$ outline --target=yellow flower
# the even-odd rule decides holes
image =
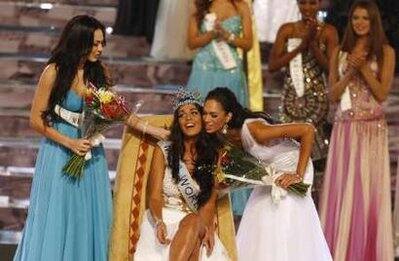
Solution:
[[[110,103],[113,99],[114,98],[114,94],[112,92],[104,90],[98,90],[98,97],[101,103],[104,104]]]

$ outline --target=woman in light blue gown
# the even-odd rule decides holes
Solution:
[[[234,0],[219,0],[217,1],[201,0],[195,2],[195,9],[190,17],[188,35],[188,44],[191,49],[200,48],[194,58],[192,69],[187,86],[190,91],[199,91],[202,97],[206,97],[207,93],[217,87],[226,86],[235,94],[239,102],[245,107],[248,105],[247,85],[242,60],[236,48],[240,48],[244,51],[250,50],[252,46],[252,32],[251,13],[249,7],[244,1]],[[232,193],[233,211],[235,215],[242,215],[245,205],[251,190],[243,190]],[[228,51],[231,55],[233,63],[224,61],[217,56],[217,49],[214,44],[222,42],[227,44]],[[212,24],[211,19],[210,12],[216,16],[216,21]]]
[[[191,74],[187,86],[189,90],[198,90],[204,98],[207,93],[217,87],[224,86],[228,86],[235,94],[243,106],[248,105],[247,96],[247,87],[242,60],[238,53],[237,48],[241,48],[245,51],[249,50],[252,46],[252,33],[251,16],[249,8],[245,2],[228,0],[216,1],[203,0],[201,1],[196,1],[195,10],[190,17],[188,35],[188,46],[193,49],[200,48],[194,58]],[[223,62],[219,59],[213,44],[221,41],[227,43],[228,48],[235,65],[225,67]],[[216,21],[211,25],[209,25],[207,12],[215,14]]]
[[[54,109],[56,104],[71,112],[81,113],[83,105],[83,95],[87,80],[99,86],[109,83],[101,63],[98,59],[105,44],[105,35],[104,26],[93,18],[86,16],[78,16],[69,21],[42,74],[33,101],[30,121],[33,128],[44,136],[39,149],[31,190],[30,205],[22,239],[13,260],[107,260],[108,235],[112,211],[111,190],[108,174],[108,170],[103,147],[91,148],[89,140],[81,138],[80,130],[55,114]],[[86,162],[83,177],[79,180],[74,180],[64,175],[62,170],[72,153],[83,155],[91,149],[93,158]]]
[[[105,28],[100,22],[89,16],[76,16],[69,21],[42,74],[38,84],[32,106],[30,119],[31,127],[44,136],[38,153],[32,185],[29,210],[22,238],[14,257],[14,261],[21,260],[37,261],[50,260],[70,260],[77,261],[98,260],[103,261],[107,260],[108,239],[112,213],[111,187],[108,175],[108,169],[103,146],[91,147],[90,141],[81,137],[80,129],[71,124],[83,109],[83,96],[86,90],[86,85],[89,81],[96,86],[111,86],[110,80],[99,58],[105,45]],[[86,162],[83,177],[76,181],[63,173],[62,169],[72,154],[85,155],[90,149],[93,157]],[[133,115],[127,121],[138,129],[143,128],[142,124],[138,118]],[[54,109],[58,106],[63,108],[56,114]],[[149,127],[144,124],[144,132]]]

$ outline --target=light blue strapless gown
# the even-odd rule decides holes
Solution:
[[[48,260],[84,261],[93,260],[103,261],[107,260],[108,239],[110,229],[112,213],[111,188],[108,173],[108,169],[103,147],[92,148],[93,158],[86,162],[83,178],[79,181],[74,181],[63,175],[62,169],[71,154],[70,150],[44,137],[41,143],[36,162],[35,171],[32,184],[29,210],[22,238],[13,260],[43,261]],[[70,89],[62,106],[71,111],[82,111],[83,99]],[[73,138],[80,138],[80,131],[66,122],[56,122],[53,127],[61,133]]]
[[[227,87],[234,92],[238,100],[243,106],[247,106],[248,102],[247,93],[247,88],[245,76],[243,69],[242,59],[238,56],[237,48],[230,46],[230,49],[237,64],[237,67],[229,70],[225,70],[217,58],[211,43],[201,48],[195,56],[193,63],[192,70],[187,84],[187,88],[192,91],[199,91],[203,99],[205,98],[208,92],[218,87]],[[240,35],[242,28],[241,17],[237,15],[238,16],[233,16],[223,21],[222,26],[225,30],[238,36]],[[205,32],[204,24],[202,24],[201,31]]]
[[[243,68],[242,59],[238,56],[237,48],[230,46],[230,49],[238,66],[235,68],[229,70],[225,70],[216,56],[211,43],[201,48],[195,56],[190,77],[187,86],[188,90],[193,91],[198,91],[203,99],[205,98],[208,92],[218,87],[228,87],[235,95],[240,103],[246,108],[248,104],[247,86],[245,75]],[[252,190],[247,189],[245,190],[236,191],[231,194],[231,198],[233,206],[233,211],[234,215],[242,215],[246,203]],[[223,21],[222,26],[225,30],[238,36],[239,36],[242,30],[241,16],[233,16]],[[204,23],[201,29],[201,31],[205,32]]]

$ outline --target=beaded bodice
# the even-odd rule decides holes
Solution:
[[[347,87],[349,88],[352,108],[344,111],[338,106],[335,117],[335,121],[356,120],[376,120],[384,118],[384,114],[383,105],[377,101],[372,94],[367,83],[365,81],[361,75],[357,74],[352,77]],[[348,53],[340,51],[339,56],[339,63],[338,68],[339,78],[342,78],[348,68],[347,57]],[[378,71],[378,65],[376,59],[371,60],[373,61],[368,62],[368,65],[374,74],[377,75]]]

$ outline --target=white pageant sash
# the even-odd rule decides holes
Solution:
[[[340,107],[342,111],[350,110],[352,107],[352,105],[350,95],[350,91],[348,87],[346,87],[344,92],[343,93],[341,97],[340,103]]]
[[[217,58],[222,65],[225,70],[227,70],[232,69],[237,67],[237,64],[234,58],[230,48],[228,44],[224,41],[217,41],[213,40],[212,42],[212,46]]]
[[[224,41],[220,41],[212,40],[212,47],[214,51],[217,58],[222,65],[224,69],[228,70],[237,67],[237,64],[234,58],[230,48],[228,44]],[[210,31],[214,30],[215,24],[217,18],[215,13],[209,13],[205,15],[204,20],[204,26],[206,31]]]
[[[56,106],[55,104],[54,111],[56,115],[57,115],[65,121],[73,126],[77,128],[82,124],[83,118],[84,117],[83,113],[79,113],[70,111],[64,108],[57,104]]]
[[[304,78],[302,62],[302,54],[299,53],[290,61],[289,66],[291,78],[297,95],[298,97],[302,97],[304,94],[305,87],[304,86]],[[290,38],[292,39],[288,39],[287,48],[287,52],[291,52],[298,47],[301,43],[302,39],[298,38]]]
[[[350,96],[350,92],[349,87],[346,87],[342,95],[341,94],[340,107],[342,111],[350,110],[352,107],[351,99]],[[346,65],[346,63],[347,53],[345,52],[340,51],[339,54],[339,65],[338,69],[339,73],[340,76],[344,75],[345,71],[344,65]]]
[[[199,186],[193,179],[186,167],[183,163],[180,163],[179,177],[180,179],[179,183],[177,185],[179,190],[188,206],[193,212],[197,212],[198,208],[198,196],[200,192],[200,188]]]

